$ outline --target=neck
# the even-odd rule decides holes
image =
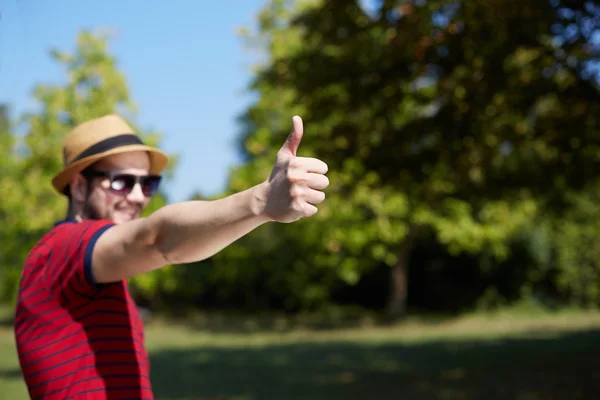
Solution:
[[[77,207],[75,207],[73,203],[70,200],[69,205],[67,212],[66,219],[73,220],[77,220],[75,221],[80,222],[84,219],[84,214],[82,210]]]
[[[78,222],[80,222],[84,219],[82,215],[78,213],[74,213],[68,212],[66,216],[66,219],[70,220],[74,220]]]

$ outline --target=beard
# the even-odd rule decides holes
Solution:
[[[139,218],[144,208],[144,205],[136,203],[131,203],[124,199],[112,205],[112,207],[107,207],[103,204],[99,204],[93,201],[91,182],[88,182],[87,195],[82,210],[82,216],[84,219],[99,220],[108,220],[115,221],[115,219],[122,220],[122,214],[120,219],[118,215],[124,212],[128,214],[133,214],[132,219]]]
[[[132,219],[139,218],[143,210],[143,206],[140,204],[133,204],[119,203],[115,205],[115,208],[105,209],[96,205],[88,199],[83,208],[83,215],[85,219],[99,220],[103,219],[108,220],[115,220],[118,214],[125,211],[127,213],[133,213]]]
[[[83,213],[85,219],[90,219],[94,220],[107,219],[108,217],[107,213],[105,212],[101,212],[98,207],[95,207],[87,198],[87,200],[84,206]]]

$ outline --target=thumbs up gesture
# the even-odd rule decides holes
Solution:
[[[297,152],[303,136],[303,121],[298,115],[292,118],[293,128],[285,142],[278,153],[274,167],[266,183],[268,187],[264,212],[270,219],[280,222],[293,222],[305,217],[313,216],[317,211],[316,205],[324,201],[325,197],[323,190],[330,184],[326,174],[329,168],[323,161],[313,158],[298,157]]]

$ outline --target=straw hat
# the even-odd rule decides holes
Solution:
[[[135,151],[147,151],[150,157],[151,168],[150,174],[160,174],[168,164],[168,156],[158,149],[145,145],[134,130],[119,116],[111,114],[85,122],[75,127],[66,137],[63,144],[63,154],[64,168],[53,178],[52,183],[55,189],[62,194],[66,194],[65,190],[72,176],[77,173],[82,171],[95,162],[110,155]]]

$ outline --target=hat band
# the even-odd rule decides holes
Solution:
[[[74,158],[68,163],[73,163],[82,159],[85,158],[102,153],[115,148],[127,145],[142,145],[144,144],[137,135],[131,134],[121,134],[123,135],[114,136],[99,142],[91,146]]]

